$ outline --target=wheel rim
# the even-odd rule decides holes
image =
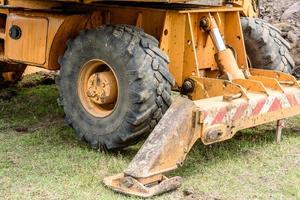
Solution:
[[[92,60],[84,64],[79,74],[78,83],[77,81],[78,94],[82,105],[87,112],[96,117],[102,118],[107,117],[112,114],[115,109],[118,102],[119,96],[119,85],[115,73],[110,65],[108,65],[105,61],[97,59]]]

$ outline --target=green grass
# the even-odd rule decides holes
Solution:
[[[106,176],[121,172],[125,168],[137,151],[140,145],[135,146],[125,151],[117,153],[105,153],[92,150],[84,143],[77,140],[73,130],[66,125],[63,120],[63,112],[57,105],[56,100],[58,96],[58,92],[54,85],[47,86],[43,85],[32,88],[21,88],[17,91],[17,95],[6,101],[0,100],[0,199],[132,199],[132,198],[117,194],[106,188],[102,183],[102,179]],[[279,144],[274,143],[274,125],[268,125],[246,130],[238,134],[234,139],[218,144],[207,146],[200,144],[195,145],[183,167],[169,174],[169,176],[179,175],[184,178],[184,185],[177,191],[157,197],[157,199],[177,199],[182,197],[182,191],[191,187],[201,199],[300,199],[300,117],[289,120],[283,136],[283,141]]]

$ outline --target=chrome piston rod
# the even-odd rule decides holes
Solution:
[[[224,51],[226,50],[226,46],[224,42],[220,32],[218,28],[217,27],[213,27],[211,31],[210,30],[210,35],[214,44],[218,51],[219,52]]]
[[[236,59],[233,54],[232,50],[231,50],[227,48],[223,39],[220,31],[214,18],[210,13],[209,17],[205,17],[200,21],[200,25],[204,30],[208,32],[217,50],[216,58],[219,68],[222,73],[222,75],[226,75],[226,79],[230,80],[239,79],[245,79],[245,76],[243,72],[239,67],[237,63]]]

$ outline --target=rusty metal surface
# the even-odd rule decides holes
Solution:
[[[218,65],[221,71],[225,74],[228,79],[228,80],[241,79],[245,79],[245,75],[244,75],[242,70],[239,67],[234,56],[232,51],[230,49],[226,49],[226,50],[219,52],[218,51],[217,57],[216,55]]]
[[[181,97],[177,98],[159,124],[151,134],[123,174],[116,177],[110,177],[105,180],[105,184],[115,190],[123,193],[135,195],[143,197],[148,197],[174,189],[180,185],[169,182],[162,183],[164,179],[162,174],[181,166],[192,146],[200,138],[205,145],[227,140],[231,138],[235,135],[237,131],[258,125],[274,121],[280,121],[283,119],[300,114],[300,85],[292,76],[281,72],[272,72],[261,70],[254,70],[252,79],[242,79],[241,83],[246,86],[261,84],[261,88],[251,87],[243,87],[234,83],[215,79],[220,88],[211,97],[193,101]],[[213,80],[211,79],[192,77],[192,80],[197,81],[203,84],[203,88],[211,87]],[[279,123],[277,127],[276,140],[279,141],[283,124]],[[241,92],[245,94],[231,98],[223,98],[229,94],[233,95],[237,92]],[[154,190],[147,188],[147,184],[156,185]]]
[[[147,139],[142,147],[133,159],[126,170],[124,170],[124,174],[137,178],[144,178],[163,173],[174,169],[181,165],[190,149],[199,137],[199,135],[195,134],[193,123],[193,112],[196,108],[194,104],[191,100],[180,97],[178,97]]]
[[[228,100],[237,97],[242,97],[248,99],[250,98],[247,95],[246,90],[240,85],[230,81],[219,79],[207,78],[201,77],[199,78],[194,76],[190,78],[193,82],[194,84],[194,88],[192,92],[188,94],[189,98],[193,100],[198,100],[212,97],[221,96]]]
[[[161,174],[175,169],[183,164],[187,154],[198,139],[201,139],[204,144],[210,144],[226,140],[231,138],[235,135],[237,131],[258,125],[274,121],[282,122],[282,119],[300,114],[300,85],[293,76],[279,72],[272,72],[261,70],[254,70],[252,78],[236,80],[246,87],[227,81],[209,79],[205,78],[191,77],[191,79],[201,84],[203,88],[215,88],[216,92],[210,92],[211,97],[193,101],[180,97],[177,98],[158,125],[151,134],[145,143],[124,172],[116,176],[109,177],[104,180],[106,185],[116,191],[142,197],[149,197],[175,189],[181,185],[181,179],[177,178],[167,179]],[[279,141],[282,129],[282,123],[277,124],[276,140]],[[217,84],[217,88],[211,86],[214,80]],[[242,95],[236,97],[235,93],[241,93]],[[262,88],[256,88],[259,83]],[[250,87],[253,83],[256,87]],[[232,95],[232,99],[227,97]]]
[[[165,186],[161,185],[163,173],[173,170],[182,165],[188,152],[199,138],[206,145],[226,140],[231,138],[240,130],[266,123],[279,120],[300,114],[300,84],[290,75],[279,72],[271,72],[263,70],[253,70],[249,71],[246,65],[242,67],[238,65],[238,61],[234,56],[231,50],[227,49],[223,44],[223,40],[213,17],[209,13],[209,17],[215,22],[212,28],[217,30],[217,34],[212,34],[210,28],[204,31],[210,32],[210,36],[213,41],[218,53],[217,60],[219,71],[228,76],[222,78],[227,80],[219,80],[220,77],[213,78],[201,77],[198,59],[194,59],[197,73],[192,76],[187,77],[195,87],[186,94],[195,101],[193,101],[179,97],[175,101],[171,106],[165,115],[147,139],[142,147],[122,174],[117,177],[110,177],[105,180],[105,184],[115,190],[123,193],[137,195],[143,197],[147,197],[174,189],[174,185],[167,182]],[[195,45],[194,30],[192,24],[192,15],[188,13],[189,28],[191,35],[191,44]],[[156,184],[155,192],[151,192],[146,188],[144,183],[152,184]],[[281,127],[278,126],[277,139],[281,133]],[[192,50],[196,53],[196,47]]]
[[[108,187],[118,192],[129,195],[132,195],[145,198],[150,197],[174,190],[180,187],[182,183],[182,178],[177,176],[178,177],[173,177],[169,179],[162,175],[160,179],[153,179],[153,182],[150,184],[144,184],[142,183],[138,180],[122,173],[117,175],[105,178],[104,180],[104,184]]]
[[[276,124],[275,140],[277,143],[280,143],[282,134],[282,131],[285,126],[284,120],[278,120]]]
[[[195,101],[201,116],[203,116],[200,123],[202,127],[201,137],[203,144],[209,144],[229,139],[235,135],[237,131],[252,127],[266,123],[279,120],[300,114],[300,88],[299,83],[295,80],[293,76],[279,72],[271,72],[263,70],[256,70],[253,74],[257,75],[260,74],[260,76],[253,76],[252,78],[242,81],[243,85],[248,87],[244,88],[248,98],[243,97],[234,99],[230,101],[224,101],[224,98],[221,96]],[[256,84],[258,83],[262,85],[262,92],[256,88],[251,87],[251,84]],[[254,83],[252,79],[256,80]]]

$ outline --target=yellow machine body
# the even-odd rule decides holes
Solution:
[[[235,51],[238,66],[242,69],[247,69],[247,60],[242,31],[240,23],[240,14],[243,10],[243,8],[234,4],[233,6],[216,6],[210,7],[199,5],[190,7],[187,9],[170,9],[159,6],[155,8],[136,7],[111,5],[97,5],[92,12],[87,8],[79,9],[81,5],[76,4],[71,6],[75,14],[71,14],[60,12],[43,12],[42,9],[46,10],[60,5],[55,2],[51,6],[51,2],[47,3],[40,1],[17,1],[11,0],[9,5],[4,5],[0,10],[0,61],[12,63],[21,63],[40,67],[51,70],[57,70],[61,67],[58,62],[59,57],[63,55],[66,49],[68,40],[73,38],[78,35],[81,30],[94,28],[106,24],[126,24],[136,26],[141,28],[147,33],[153,36],[160,41],[160,48],[168,55],[170,60],[169,69],[176,81],[177,88],[181,87],[184,80],[190,76],[200,75],[215,78],[218,72],[218,64],[214,57],[217,51],[210,37],[203,31],[199,27],[199,19],[206,17],[211,13],[214,17],[223,36],[227,45],[231,47]],[[13,26],[18,26],[22,31],[22,37],[15,39],[10,36],[10,32]],[[19,7],[37,8],[30,10],[15,9]]]
[[[169,64],[169,69],[175,80],[174,90],[180,90],[187,79],[194,85],[193,89],[185,94],[190,98],[177,98],[150,135],[127,169],[120,174],[105,179],[104,183],[109,187],[119,192],[144,197],[148,197],[175,189],[181,185],[181,178],[177,177],[169,179],[162,174],[182,165],[183,161],[195,142],[201,140],[205,145],[230,139],[240,130],[273,121],[279,121],[285,118],[300,114],[300,85],[293,76],[281,72],[252,69],[248,62],[240,19],[241,15],[256,15],[256,10],[253,6],[253,1],[226,1],[210,5],[208,0],[205,5],[197,4],[180,4],[176,1],[158,1],[151,5],[140,2],[139,6],[129,3],[125,5],[119,2],[112,4],[100,2],[86,5],[92,1],[43,1],[9,0],[1,1],[0,14],[0,62],[18,63],[33,65],[52,70],[59,70],[58,58],[63,55],[67,45],[67,40],[74,38],[81,30],[95,28],[102,25],[111,24],[126,24],[138,27],[154,37],[160,42],[159,47],[168,56]],[[61,12],[60,8],[68,8],[69,12]],[[23,31],[18,32],[16,25]],[[171,4],[155,4],[160,2]],[[9,66],[4,70],[9,72]]]

